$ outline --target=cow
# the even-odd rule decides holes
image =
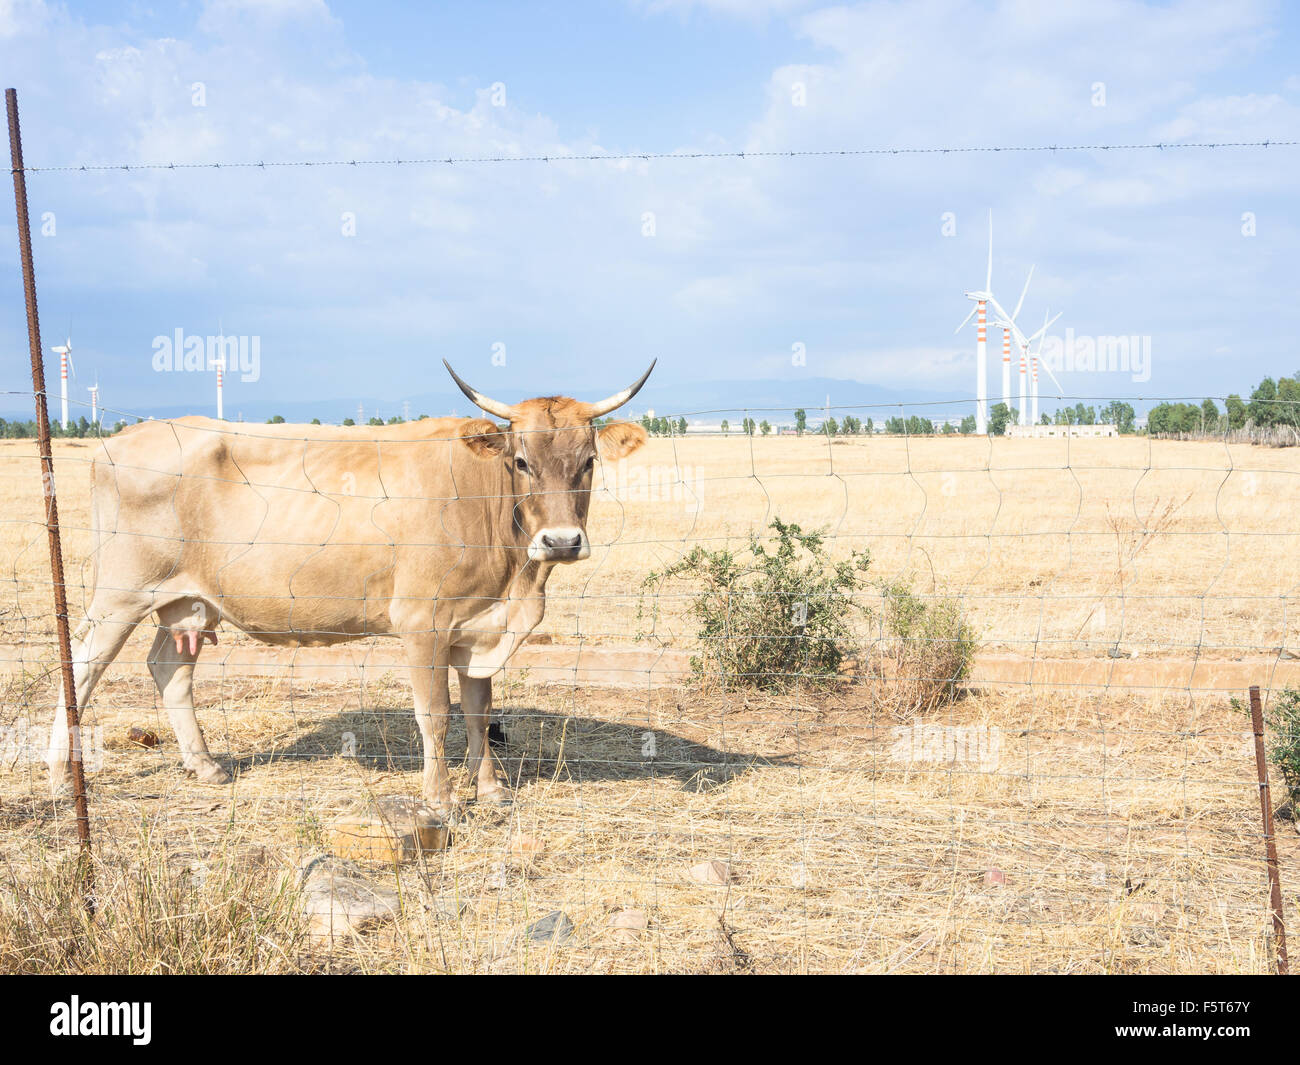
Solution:
[[[221,621],[273,646],[322,646],[380,635],[402,640],[423,746],[423,795],[449,821],[461,811],[447,772],[445,741],[450,711],[449,669],[457,670],[467,734],[467,760],[478,803],[507,803],[511,796],[486,743],[493,677],[543,618],[547,580],[555,566],[580,562],[592,553],[585,528],[596,461],[617,461],[646,442],[643,427],[625,422],[594,423],[637,395],[656,363],[631,386],[595,404],[555,395],[505,405],[473,389],[443,360],[454,382],[475,406],[506,424],[480,417],[424,419],[379,427],[231,423],[200,417],[139,423],[104,441],[92,464],[93,591],[72,651],[77,703],[85,707],[96,685],[137,625],[154,614],[158,628],[147,662],[171,721],[185,770],[207,784],[229,784],[231,775],[211,757],[195,716],[192,686],[196,658]],[[67,791],[73,754],[61,698],[46,756],[55,795]]]

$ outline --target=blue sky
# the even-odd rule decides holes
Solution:
[[[1150,381],[1117,372],[1061,375],[1072,396],[1224,394],[1300,367],[1300,217],[1295,190],[1300,149],[576,162],[411,167],[36,173],[28,181],[33,219],[52,214],[53,234],[34,237],[46,347],[71,328],[81,386],[97,373],[112,408],[212,407],[208,375],[155,371],[155,337],[226,332],[260,339],[259,379],[229,381],[228,413],[244,403],[444,392],[444,355],[485,391],[599,393],[621,387],[657,356],[659,383],[787,378],[795,401],[803,378],[841,378],[921,393],[973,392],[974,334],[952,334],[969,307],[962,292],[983,282],[986,210],[995,212],[994,290],[1011,305],[1031,264],[1038,266],[1021,321],[1037,326],[1049,306],[1077,336],[1150,336]],[[697,151],[779,151],[898,146],[1300,139],[1300,14],[1277,3],[873,3],[826,6],[792,0],[417,5],[299,0],[68,4],[0,0],[0,61],[19,93],[28,165]],[[15,252],[0,312],[6,350],[0,388],[23,389],[25,334]]]

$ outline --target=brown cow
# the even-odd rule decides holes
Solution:
[[[556,564],[583,560],[591,554],[585,528],[596,457],[615,460],[640,447],[646,435],[642,427],[619,422],[593,427],[593,420],[630,401],[648,377],[653,365],[634,385],[596,404],[558,397],[530,399],[511,407],[478,393],[447,368],[465,395],[480,408],[509,422],[503,427],[482,418],[429,419],[381,427],[237,424],[196,417],[137,425],[103,442],[92,468],[94,592],[73,651],[78,704],[82,706],[137,624],[156,613],[160,627],[147,661],[174,728],[185,767],[207,783],[226,784],[231,778],[210,756],[195,717],[191,678],[204,639],[221,619],[264,642],[288,646],[330,644],[378,635],[401,638],[411,672],[416,716],[424,742],[424,796],[449,817],[457,810],[443,752],[450,707],[447,669],[457,669],[468,736],[468,759],[479,802],[509,800],[485,742],[493,676],[544,616],[546,579]],[[65,708],[59,706],[47,759],[56,793],[66,788],[71,768]]]

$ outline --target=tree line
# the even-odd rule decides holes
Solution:
[[[128,422],[119,420],[110,427],[106,424],[101,424],[98,429],[84,415],[75,420],[71,421],[66,430],[60,422],[52,419],[50,423],[50,436],[54,439],[76,439],[116,433],[127,426]],[[0,437],[10,439],[33,438],[37,436],[37,425],[35,419],[19,420],[8,420],[0,417]]]
[[[1147,429],[1150,434],[1215,434],[1246,429],[1300,428],[1300,370],[1293,377],[1265,378],[1251,391],[1248,401],[1236,393],[1227,395],[1222,411],[1211,397],[1200,402],[1162,402],[1149,411]],[[1040,414],[1040,425],[1114,425],[1120,434],[1136,432],[1136,413],[1131,404],[1121,400],[1112,400],[1100,408],[1078,403]],[[886,417],[882,431],[895,435],[970,435],[976,431],[975,416],[964,416],[955,426],[949,419],[939,423],[918,415]],[[96,427],[83,415],[64,428],[59,421],[50,421],[50,437],[66,439],[117,433],[131,423],[121,420]],[[829,436],[854,436],[876,432],[875,419],[846,415],[841,419],[826,417],[814,432]],[[639,423],[653,436],[683,435],[688,431],[686,419],[646,415]],[[988,430],[991,435],[1005,435],[1009,427],[1018,423],[1019,411],[1000,401],[991,407]],[[35,419],[11,420],[0,418],[0,438],[24,438],[37,436]],[[738,427],[745,435],[768,435],[775,429],[770,422],[745,416]],[[793,410],[794,431],[801,436],[810,431],[806,409]],[[372,416],[366,424],[375,427],[402,423],[405,419],[394,416],[385,420]],[[277,414],[266,420],[268,424],[284,424],[285,418]],[[726,418],[720,424],[725,435],[733,428]],[[340,423],[349,427],[357,423],[348,417]],[[320,425],[320,419],[313,417],[311,424]]]
[[[1227,395],[1223,410],[1209,397],[1199,404],[1185,402],[1163,403],[1153,407],[1148,417],[1148,432],[1153,434],[1166,433],[1197,433],[1214,435],[1253,428],[1264,430],[1283,428],[1300,429],[1300,371],[1292,377],[1264,378],[1251,392],[1248,401],[1235,393]]]

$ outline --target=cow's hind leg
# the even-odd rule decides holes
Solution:
[[[99,680],[120,651],[135,628],[153,609],[148,596],[95,595],[87,612],[87,618],[79,628],[71,646],[77,706],[83,712]],[[46,759],[49,768],[51,793],[56,797],[67,793],[71,786],[73,752],[69,734],[65,694],[61,676],[58,680],[59,696]]]
[[[507,784],[497,773],[487,737],[491,706],[491,678],[469,678],[463,670],[459,675],[462,713],[465,719],[467,734],[467,762],[471,778],[476,779],[477,801],[481,803],[507,803],[512,800]]]
[[[202,643],[201,639],[176,639],[175,627],[191,620],[193,616],[189,601],[182,601],[158,610],[160,625],[148,658],[149,669],[158,688],[171,723],[181,752],[184,767],[204,783],[218,785],[230,783],[231,776],[212,759],[196,718],[193,697],[193,672]]]

